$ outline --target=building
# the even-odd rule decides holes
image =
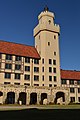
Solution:
[[[80,102],[80,96],[79,94],[80,90],[79,86],[80,80],[79,81],[80,76],[80,72],[72,71],[60,70],[60,61],[59,40],[60,30],[60,26],[55,24],[54,21],[54,15],[51,11],[50,13],[47,7],[45,7],[43,13],[42,11],[38,17],[39,23],[34,29],[34,32],[35,46],[29,46],[21,44],[14,43],[1,40],[0,41],[0,102],[3,103],[12,104],[19,103],[21,100],[22,104],[44,104],[45,100],[47,101],[46,103],[48,104],[53,103],[57,104],[59,100],[60,103],[68,104],[71,100],[71,102]],[[74,82],[78,84],[73,84]]]

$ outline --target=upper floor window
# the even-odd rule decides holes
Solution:
[[[80,88],[78,88],[78,93],[80,93]]]
[[[74,80],[69,80],[69,84],[73,85],[74,84]]]
[[[14,85],[20,85],[20,83],[14,83]]]
[[[49,72],[52,72],[52,67],[49,67]]]
[[[6,85],[11,83],[9,82],[4,82],[5,85],[6,83]]]
[[[12,69],[12,64],[10,64],[6,63],[5,65],[5,69]]]
[[[61,82],[61,84],[66,84],[68,82],[66,80],[62,79]]]
[[[34,72],[39,72],[39,67],[34,67]]]
[[[21,69],[21,65],[16,64],[15,66],[15,70],[20,70]]]
[[[42,67],[42,72],[44,72],[44,67]]]
[[[79,81],[78,79],[77,84],[80,85],[80,80]]]
[[[30,58],[27,58],[26,56],[25,61],[26,63],[30,63]]]
[[[39,64],[39,60],[38,59],[34,59],[34,64]]]
[[[54,76],[54,80],[56,83],[57,79],[57,78],[58,77]]]
[[[49,76],[49,81],[52,81],[52,76]]]
[[[19,73],[15,73],[15,79],[20,79],[20,74]]]
[[[51,20],[47,21],[50,23],[48,24],[51,24]]]
[[[6,71],[5,75],[5,79],[6,78],[10,79],[11,77],[11,73],[7,73]]]
[[[0,52],[0,60],[2,58],[2,54]]]
[[[56,39],[56,35],[54,35],[54,39]]]
[[[44,76],[43,74],[42,79],[44,82]]]
[[[70,88],[70,93],[74,93],[75,92],[74,88]]]
[[[17,61],[21,61],[21,56],[15,56],[15,60]]]
[[[54,56],[56,56],[56,52],[54,50]]]
[[[49,87],[52,87],[52,84],[49,84]]]
[[[12,55],[8,55],[7,53],[6,58],[6,60],[12,60]]]
[[[52,64],[52,59],[49,59],[49,64]]]
[[[56,60],[53,60],[53,65],[56,65]]]
[[[34,81],[39,81],[39,76],[35,75],[34,76]]]
[[[30,75],[26,75],[25,73],[25,78],[23,79],[27,80],[30,80]]]
[[[48,46],[50,46],[50,42],[48,42]]]
[[[29,71],[28,72],[30,71],[30,66],[25,66],[25,71]]]
[[[42,60],[42,64],[44,64],[44,57]]]
[[[53,73],[56,73],[56,68],[53,68]]]

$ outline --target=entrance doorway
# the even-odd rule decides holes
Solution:
[[[30,104],[36,104],[37,102],[37,93],[31,93],[30,96]]]
[[[61,92],[57,92],[56,95],[54,102],[56,105],[57,103],[58,98],[61,98],[62,96],[62,102],[65,102],[65,93]]]

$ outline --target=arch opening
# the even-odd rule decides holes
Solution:
[[[56,95],[54,102],[56,105],[58,101],[56,101],[60,98],[62,98],[62,102],[65,102],[65,93],[63,92],[57,92]]]
[[[40,104],[43,104],[44,99],[47,99],[47,93],[41,93],[41,100]]]
[[[22,103],[22,105],[26,105],[26,93],[25,92],[21,92],[20,94],[19,92],[19,97],[18,102],[18,104],[20,100]]]
[[[15,102],[15,93],[13,92],[8,92],[7,95],[6,103],[9,104],[14,104]]]
[[[31,93],[30,96],[30,104],[36,104],[37,102],[37,93]]]

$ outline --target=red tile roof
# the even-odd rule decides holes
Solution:
[[[35,47],[31,46],[29,46],[21,44],[14,43],[10,42],[5,42],[7,41],[0,40],[0,53],[10,54],[22,56],[34,58],[40,59],[40,57]]]
[[[61,70],[61,79],[69,79],[80,80],[80,71],[67,70]]]

